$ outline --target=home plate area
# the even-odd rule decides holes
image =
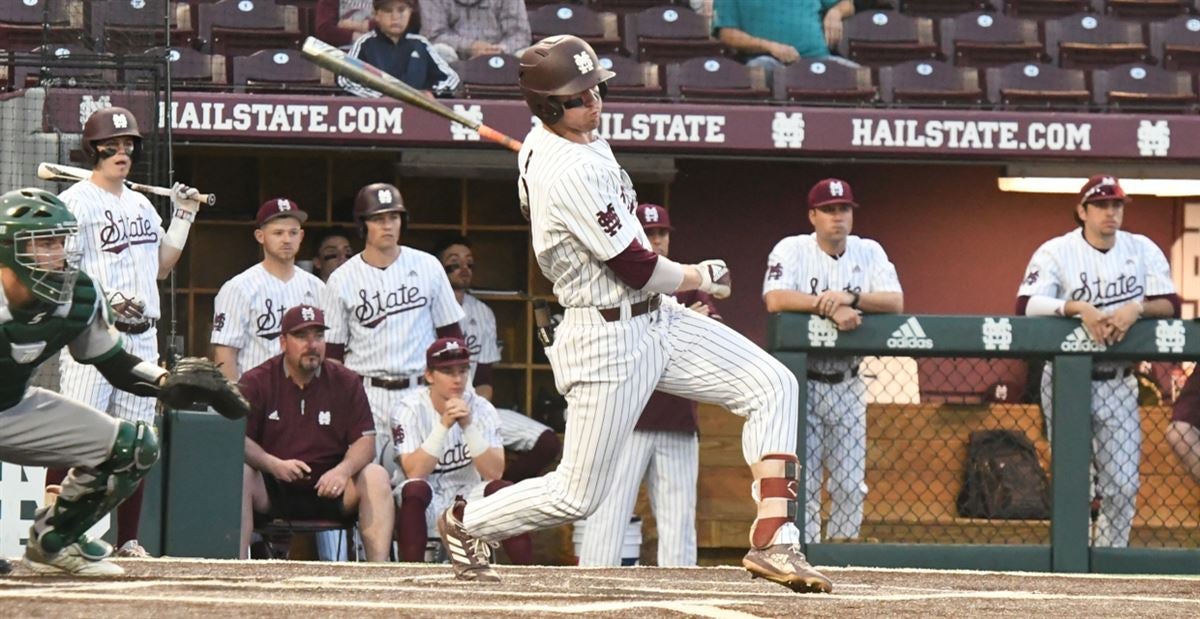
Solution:
[[[1033,573],[857,569],[826,569],[836,586],[831,595],[800,595],[763,580],[752,580],[744,570],[735,567],[601,569],[498,566],[503,583],[484,585],[456,581],[447,565],[188,560],[184,559],[118,560],[128,570],[125,578],[104,580],[37,576],[20,566],[0,581],[0,604],[8,617],[246,617],[408,617],[457,616],[522,618],[579,615],[614,617],[705,617],[739,619],[762,617],[824,617],[840,619],[887,616],[936,617],[1200,617],[1200,577],[1056,575]]]

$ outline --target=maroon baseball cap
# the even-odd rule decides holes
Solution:
[[[470,364],[470,353],[465,341],[460,338],[448,337],[437,339],[426,351],[427,369],[439,369]]]
[[[324,319],[324,312],[319,308],[311,305],[302,304],[293,307],[286,311],[282,318],[281,333],[290,334],[302,329],[315,326],[327,329]]]
[[[808,205],[811,210],[823,206],[835,204],[848,204],[857,208],[851,187],[846,181],[834,178],[828,178],[818,182],[810,191],[808,195]]]
[[[636,210],[636,214],[644,229],[648,230],[653,229],[660,229],[673,230],[668,210],[664,207],[656,204],[645,203],[639,205]]]
[[[293,217],[303,224],[307,219],[307,214],[301,209],[299,205],[289,198],[281,197],[269,199],[260,206],[256,218],[257,226],[261,227],[268,222],[279,217]]]
[[[1080,191],[1079,198],[1080,205],[1099,201],[1114,200],[1125,202],[1129,201],[1117,178],[1109,175],[1098,175],[1090,177]]]

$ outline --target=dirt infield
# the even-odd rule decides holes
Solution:
[[[619,617],[704,617],[738,619],[765,617],[821,617],[839,619],[863,617],[1193,617],[1200,616],[1200,577],[1112,577],[957,571],[828,569],[836,585],[833,595],[798,595],[732,567],[681,569],[643,568],[597,569],[546,567],[498,567],[504,582],[495,586],[455,582],[448,566],[401,564],[378,565],[335,563],[151,559],[118,561],[129,573],[121,579],[95,580],[37,576],[20,567],[0,581],[0,604],[8,617],[255,617],[407,617],[460,616],[533,618],[572,615]]]

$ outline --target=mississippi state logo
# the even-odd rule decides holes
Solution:
[[[581,51],[574,56],[574,60],[578,69],[581,74],[585,74],[595,69],[594,63],[589,55],[586,51]]]

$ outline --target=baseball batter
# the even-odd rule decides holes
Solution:
[[[470,353],[464,340],[457,338],[439,338],[427,349],[425,377],[428,385],[409,392],[391,414],[391,428],[396,438],[396,454],[407,479],[394,490],[400,509],[396,534],[404,561],[423,561],[429,531],[435,531],[437,515],[453,504],[456,496],[483,497],[511,484],[500,479],[505,463],[498,416],[490,403],[470,389]],[[527,534],[504,540],[505,548],[513,562],[519,564],[532,564],[532,542]],[[494,574],[489,577],[479,576],[479,580],[494,579]]]
[[[439,336],[461,336],[458,324],[463,315],[438,260],[429,254],[400,244],[408,217],[400,192],[395,186],[383,182],[364,186],[354,199],[354,218],[366,242],[364,250],[349,260],[331,275],[322,294],[322,305],[330,328],[327,334],[328,356],[333,359],[344,359],[345,365],[362,376],[375,421],[377,461],[394,474],[396,470],[389,416],[407,390],[419,387],[424,380],[425,349]]]
[[[624,535],[634,509],[642,479],[646,480],[651,508],[655,516],[658,537],[657,566],[695,566],[697,561],[696,501],[699,466],[698,418],[696,402],[656,391],[646,405],[620,457],[625,466],[619,467],[608,497],[587,521],[582,540],[579,559],[580,566],[621,566]],[[652,204],[642,204],[637,207],[636,214],[655,253],[664,257],[669,256],[672,228],[669,213],[664,207]],[[711,297],[699,290],[675,294],[679,303],[700,314],[720,319]]]
[[[788,237],[780,241],[770,253],[763,286],[763,298],[769,312],[791,311],[815,314],[831,320],[842,331],[854,330],[862,323],[861,313],[898,313],[903,311],[903,295],[895,268],[878,242],[851,235],[856,202],[848,182],[832,178],[819,181],[808,193],[808,218],[815,231],[811,234]],[[845,542],[859,537],[867,488],[865,481],[866,437],[866,389],[858,373],[861,357],[810,355],[807,370],[808,404],[807,408],[806,515],[805,541],[814,542],[821,538],[821,491],[826,470],[831,503],[826,538]]]
[[[459,579],[472,579],[490,573],[484,545],[523,533],[575,521],[594,513],[614,481],[622,449],[654,389],[719,404],[744,417],[743,452],[755,478],[752,490],[759,514],[751,528],[751,546],[743,564],[752,573],[800,591],[830,591],[833,585],[807,563],[799,547],[800,535],[792,521],[799,471],[794,449],[799,383],[783,365],[727,326],[688,310],[665,294],[700,289],[722,299],[730,294],[728,269],[720,259],[687,266],[654,254],[634,213],[637,198],[628,175],[618,165],[607,142],[597,134],[606,80],[612,77],[586,42],[574,36],[555,36],[539,41],[521,54],[520,85],[532,112],[542,121],[527,137],[518,158],[520,203],[531,218],[531,237],[538,264],[565,310],[552,346],[546,348],[557,386],[568,402],[570,421],[566,429],[563,459],[556,470],[468,503],[459,501],[439,517],[438,528]]]
[[[1103,175],[1091,177],[1081,190],[1074,212],[1079,228],[1046,242],[1034,253],[1018,291],[1018,315],[1079,317],[1081,324],[1064,344],[1102,348],[1120,342],[1138,318],[1178,316],[1181,303],[1173,284],[1168,263],[1162,251],[1145,236],[1120,231],[1127,196],[1115,177]],[[1098,492],[1102,499],[1092,542],[1097,546],[1127,546],[1135,511],[1142,440],[1137,399],[1137,383],[1127,362],[1095,363],[1092,376],[1093,462]],[[1052,366],[1048,363],[1042,377],[1041,392],[1047,430],[1052,427]]]
[[[255,240],[261,245],[264,256],[263,260],[229,280],[220,288],[215,300],[212,334],[213,356],[229,379],[235,381],[246,371],[277,355],[280,344],[282,318],[289,308],[300,305],[316,305],[325,284],[317,277],[295,266],[295,258],[304,237],[302,226],[308,215],[291,199],[282,197],[269,199],[260,206],[256,218]]]
[[[161,217],[146,197],[123,186],[142,144],[136,117],[126,108],[112,107],[94,112],[85,123],[81,146],[91,161],[93,172],[89,179],[78,182],[60,195],[79,223],[83,270],[91,275],[99,285],[115,313],[115,326],[121,333],[127,351],[154,364],[159,361],[156,324],[161,317],[157,280],[166,278],[179,259],[199,207],[196,190],[177,182],[171,191],[174,216],[167,231],[163,229]],[[156,400],[117,390],[94,368],[65,354],[61,359],[61,393],[126,421],[154,422]],[[142,495],[140,488],[118,511],[118,553],[123,556],[147,556],[137,540]],[[47,485],[55,485],[62,479],[63,471],[48,471]]]
[[[474,273],[474,259],[470,240],[462,235],[445,239],[439,243],[434,252],[443,265],[455,295],[466,315],[459,325],[471,354],[470,383],[476,392],[490,402],[493,398],[493,365],[501,360],[495,315],[487,305],[469,293]],[[505,448],[516,454],[504,471],[504,480],[515,482],[541,474],[561,453],[561,441],[552,429],[519,412],[502,408],[496,410],[500,420],[500,430]]]

